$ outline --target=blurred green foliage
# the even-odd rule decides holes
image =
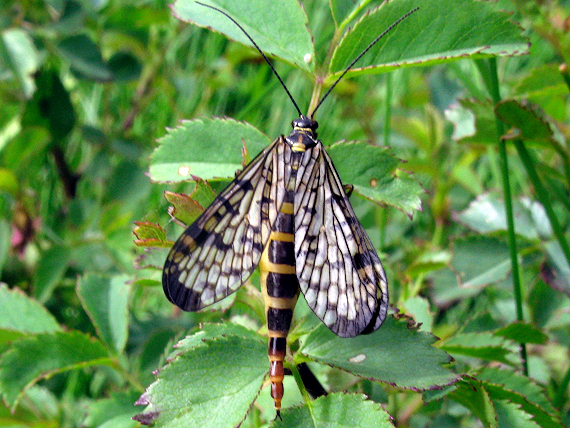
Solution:
[[[0,7],[0,282],[0,426],[69,427],[125,427],[155,420],[158,426],[190,426],[186,416],[225,416],[215,426],[244,426],[326,426],[327,414],[341,426],[469,427],[557,427],[570,425],[570,252],[568,248],[570,200],[569,102],[568,33],[570,6],[566,1],[393,0],[375,13],[380,1],[313,0],[281,3],[287,14],[278,16],[269,2],[216,1],[254,31],[304,114],[351,59],[403,11],[421,7],[343,79],[318,111],[319,137],[326,146],[341,140],[370,142],[335,146],[340,175],[353,179],[355,163],[373,152],[404,160],[382,170],[403,186],[388,195],[372,193],[365,183],[356,183],[352,204],[380,254],[389,279],[391,305],[400,313],[358,350],[375,343],[374,366],[360,370],[340,358],[354,346],[330,336],[301,301],[290,341],[294,363],[307,362],[328,391],[342,391],[307,404],[290,376],[285,381],[284,421],[276,421],[267,387],[256,397],[266,372],[263,337],[263,306],[256,277],[212,311],[182,314],[165,299],[159,280],[168,245],[183,231],[168,215],[180,218],[211,201],[224,182],[156,182],[153,173],[161,154],[153,149],[166,146],[178,131],[181,151],[187,140],[179,121],[226,116],[256,126],[269,140],[290,132],[290,121],[299,115],[257,51],[224,37],[244,39],[224,17],[191,11],[195,3],[180,1],[171,8],[163,1],[6,0]],[[214,141],[202,141],[239,160],[257,155]],[[299,43],[278,44],[288,27]],[[242,376],[233,376],[228,361],[241,364]],[[505,201],[511,201],[514,223],[510,226]],[[223,35],[176,18],[216,28]],[[175,350],[172,345],[190,333]],[[505,192],[505,176],[512,196]]]

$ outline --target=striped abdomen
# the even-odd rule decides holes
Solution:
[[[294,309],[300,290],[295,270],[294,235],[294,218],[293,214],[294,188],[296,171],[293,167],[292,177],[285,195],[284,201],[273,227],[269,241],[264,250],[260,263],[261,286],[265,300],[265,307],[269,339],[268,354],[270,365],[271,396],[274,400],[277,414],[280,417],[281,402],[284,390],[283,385],[284,372],[283,363],[286,352],[286,339],[289,331]]]

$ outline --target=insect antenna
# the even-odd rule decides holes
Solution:
[[[316,111],[331,92],[334,88],[345,75],[366,52],[370,49],[382,38],[390,31],[401,22],[419,9],[419,7],[416,7],[408,12],[393,23],[384,31],[379,35],[357,56],[344,71],[339,77],[330,87],[309,116],[311,118],[313,118]]]
[[[299,108],[297,104],[283,81],[272,64],[267,57],[256,43],[252,38],[240,24],[227,13],[213,6],[209,5],[196,1],[196,3],[201,5],[212,9],[217,11],[225,16],[233,22],[246,36],[258,51],[266,62],[267,62],[273,72],[276,76],[286,92],[298,112],[299,116],[302,116],[301,110]]]
[[[325,94],[320,100],[317,105],[308,117],[313,118],[317,110],[339,82],[354,65],[364,55],[381,39],[390,31],[401,22],[419,9],[419,7],[416,7],[408,12],[393,23],[370,43],[349,65],[338,78],[329,88]],[[229,19],[243,32],[270,67],[272,71],[278,79],[300,116],[302,116],[301,111],[296,102],[278,73],[271,62],[253,39],[239,23],[227,13],[220,9],[213,6],[196,1],[197,4],[201,5],[217,11],[225,16]]]

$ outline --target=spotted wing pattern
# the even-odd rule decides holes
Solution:
[[[320,142],[306,151],[298,171],[295,201],[295,241],[296,273],[303,293],[308,304],[314,312],[333,332],[342,337],[353,337],[359,334],[373,331],[380,327],[386,315],[388,304],[387,280],[379,258],[368,236],[357,219],[332,161]]]
[[[189,226],[176,242],[168,255],[163,272],[163,285],[164,291],[169,300],[184,310],[195,311],[212,304],[235,292],[249,277],[258,264],[274,223],[283,201],[285,191],[290,175],[291,148],[280,136],[253,160],[225,189],[193,224]]]

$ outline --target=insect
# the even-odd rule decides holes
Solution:
[[[259,265],[268,327],[271,393],[279,417],[283,394],[284,362],[286,351],[286,341],[299,291],[303,294],[310,308],[330,330],[341,337],[352,337],[377,330],[385,319],[388,307],[388,285],[381,262],[368,236],[356,217],[332,161],[317,137],[317,123],[313,118],[316,111],[334,87],[348,71],[379,39],[418,8],[411,10],[382,33],[356,58],[329,89],[309,116],[304,116],[269,60],[240,24],[223,11],[211,6],[199,3],[223,14],[240,28],[271,67],[299,113],[299,117],[292,122],[293,131],[287,136],[280,136],[252,160],[218,196],[196,221],[185,230],[172,247],[164,266],[162,281],[165,294],[170,301],[186,311],[197,311],[219,301],[237,290]]]

